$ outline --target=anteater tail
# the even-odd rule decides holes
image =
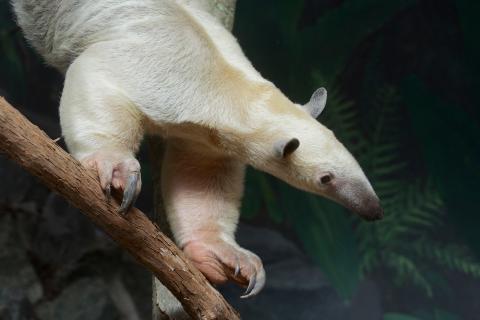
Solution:
[[[55,41],[55,21],[61,1],[62,0],[10,0],[17,19],[17,23],[21,28],[27,40],[42,57],[51,65],[63,71],[70,62],[71,58],[58,59],[60,55],[56,50],[54,45]]]
[[[81,0],[10,0],[17,19],[17,23],[21,28],[27,40],[34,48],[46,61],[50,65],[64,72],[71,63],[85,48],[84,43],[80,40],[85,38],[79,37],[80,34],[85,35],[86,31],[82,26],[74,25],[74,21],[78,20],[76,16],[82,9],[84,5],[93,1]]]

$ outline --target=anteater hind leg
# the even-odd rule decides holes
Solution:
[[[245,166],[234,159],[213,155],[207,150],[203,151],[198,144],[178,139],[173,139],[168,142],[162,173],[162,190],[168,218],[176,241],[179,246],[202,273],[213,283],[221,283],[232,280],[248,288],[243,297],[248,297],[256,294],[263,288],[265,281],[265,274],[262,263],[258,256],[251,252],[240,247],[235,241],[234,234],[238,222],[240,201],[243,193],[243,183]]]

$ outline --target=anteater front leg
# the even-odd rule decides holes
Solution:
[[[64,88],[62,95],[60,109],[61,126],[69,151],[85,166],[95,170],[98,174],[102,189],[109,195],[112,188],[123,192],[123,199],[120,211],[127,212],[134,202],[141,188],[140,165],[135,156],[138,147],[143,134],[143,114],[128,100],[123,91],[107,73],[103,71],[102,64],[97,60],[95,55],[89,54],[88,51],[77,58],[67,71]]]

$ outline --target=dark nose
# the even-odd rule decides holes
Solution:
[[[369,199],[362,207],[359,213],[361,217],[368,221],[372,221],[379,220],[383,218],[384,214],[383,208],[381,207],[380,202],[378,198],[372,198],[374,199]]]

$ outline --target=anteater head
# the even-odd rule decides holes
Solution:
[[[383,218],[383,211],[380,205],[380,201],[363,171],[353,156],[335,136],[333,132],[316,120],[325,107],[327,99],[327,91],[323,88],[319,88],[312,96],[309,102],[303,106],[292,103],[280,93],[274,94],[267,104],[267,109],[270,108],[276,116],[262,124],[262,133],[255,143],[258,153],[262,148],[266,161],[253,161],[259,169],[266,171],[296,187],[328,198],[344,206],[367,220],[375,220]]]

